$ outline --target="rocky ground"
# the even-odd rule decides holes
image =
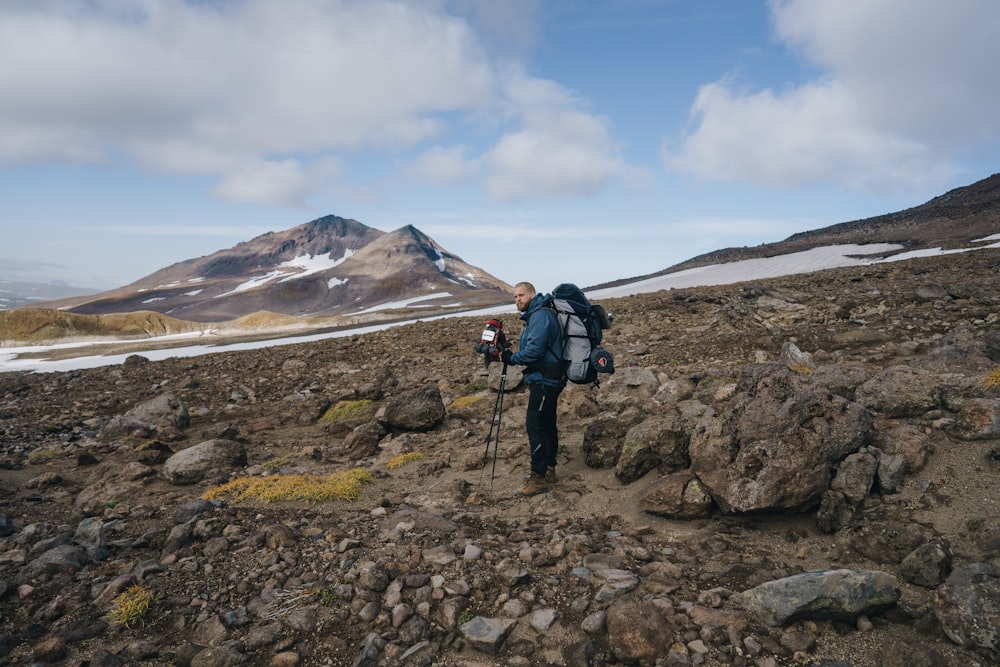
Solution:
[[[605,341],[620,370],[597,387],[570,386],[562,397],[559,479],[548,493],[528,500],[512,496],[527,473],[523,391],[516,368],[508,373],[499,430],[491,429],[500,370],[472,352],[484,322],[470,317],[420,323],[355,337],[157,362],[134,356],[121,366],[63,373],[0,375],[0,664],[121,665],[650,665],[814,665],[868,667],[1000,664],[1000,250],[982,251],[726,286],[655,293],[609,301],[616,320]],[[356,499],[269,500],[281,480],[295,492],[315,492],[327,476],[358,469],[365,474]],[[249,498],[219,485],[249,476],[264,482]]]

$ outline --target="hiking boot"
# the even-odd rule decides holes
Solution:
[[[531,497],[539,494],[544,493],[548,490],[548,484],[544,475],[532,472],[524,486],[519,490],[515,491],[515,496],[522,497]]]
[[[557,480],[555,468],[551,466],[547,468],[544,478],[547,484],[555,484]]]

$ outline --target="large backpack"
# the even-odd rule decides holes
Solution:
[[[580,288],[573,284],[563,283],[551,291],[551,306],[556,312],[562,333],[564,367],[567,379],[574,383],[583,384],[599,383],[598,373],[614,373],[613,356],[600,346],[604,330],[611,327],[611,319],[602,306],[590,303]]]

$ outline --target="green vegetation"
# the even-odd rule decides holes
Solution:
[[[325,424],[348,422],[367,418],[372,412],[372,401],[365,399],[363,400],[354,400],[340,401],[326,411],[318,423]]]
[[[59,457],[59,452],[55,450],[44,450],[33,452],[27,457],[27,462],[33,465],[42,464],[55,459]]]
[[[368,470],[356,468],[326,476],[314,475],[276,475],[265,477],[242,477],[222,485],[208,489],[203,495],[204,499],[211,500],[226,496],[235,502],[251,501],[256,500],[265,502],[298,501],[318,502],[333,499],[354,500],[359,497],[362,485],[375,483]]]
[[[452,403],[451,407],[456,410],[459,410],[473,406],[485,400],[485,397],[476,395],[467,395],[456,398]]]
[[[111,622],[130,628],[137,624],[144,624],[144,619],[154,598],[152,591],[140,585],[134,585],[123,592],[115,599],[113,608],[110,613]]]
[[[388,462],[387,467],[388,470],[392,470],[400,467],[412,461],[425,458],[424,454],[417,452],[410,452],[395,456]]]
[[[986,388],[996,388],[1000,387],[1000,366],[988,372],[980,379],[979,384]]]

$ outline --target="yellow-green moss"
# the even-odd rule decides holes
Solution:
[[[134,585],[117,596],[110,614],[112,622],[130,628],[138,623],[143,623],[144,618],[154,598],[153,591],[139,585]]]
[[[326,411],[319,421],[321,424],[347,422],[365,418],[372,412],[372,400],[362,399],[364,400],[354,400],[340,401]]]
[[[374,480],[368,471],[360,468],[356,468],[326,476],[301,474],[295,475],[276,475],[265,477],[242,477],[223,485],[208,489],[203,495],[203,499],[210,500],[226,496],[236,502],[256,500],[266,502],[289,501],[300,501],[317,502],[334,499],[353,500],[358,499],[362,484],[371,484]]]
[[[473,406],[483,401],[485,397],[477,395],[467,395],[455,399],[451,405],[453,409],[459,410]]]
[[[642,450],[646,447],[646,441],[639,439],[629,439],[625,441],[623,448],[623,452],[627,452],[632,453]]]
[[[59,452],[54,450],[45,450],[33,452],[27,457],[27,462],[30,464],[41,464],[55,459],[59,457]]]
[[[993,388],[1000,387],[1000,368],[996,368],[986,373],[980,380],[979,384],[984,387],[989,388]]]
[[[410,452],[395,456],[388,462],[387,467],[388,470],[392,470],[400,467],[412,461],[425,458],[423,453],[418,452]]]

